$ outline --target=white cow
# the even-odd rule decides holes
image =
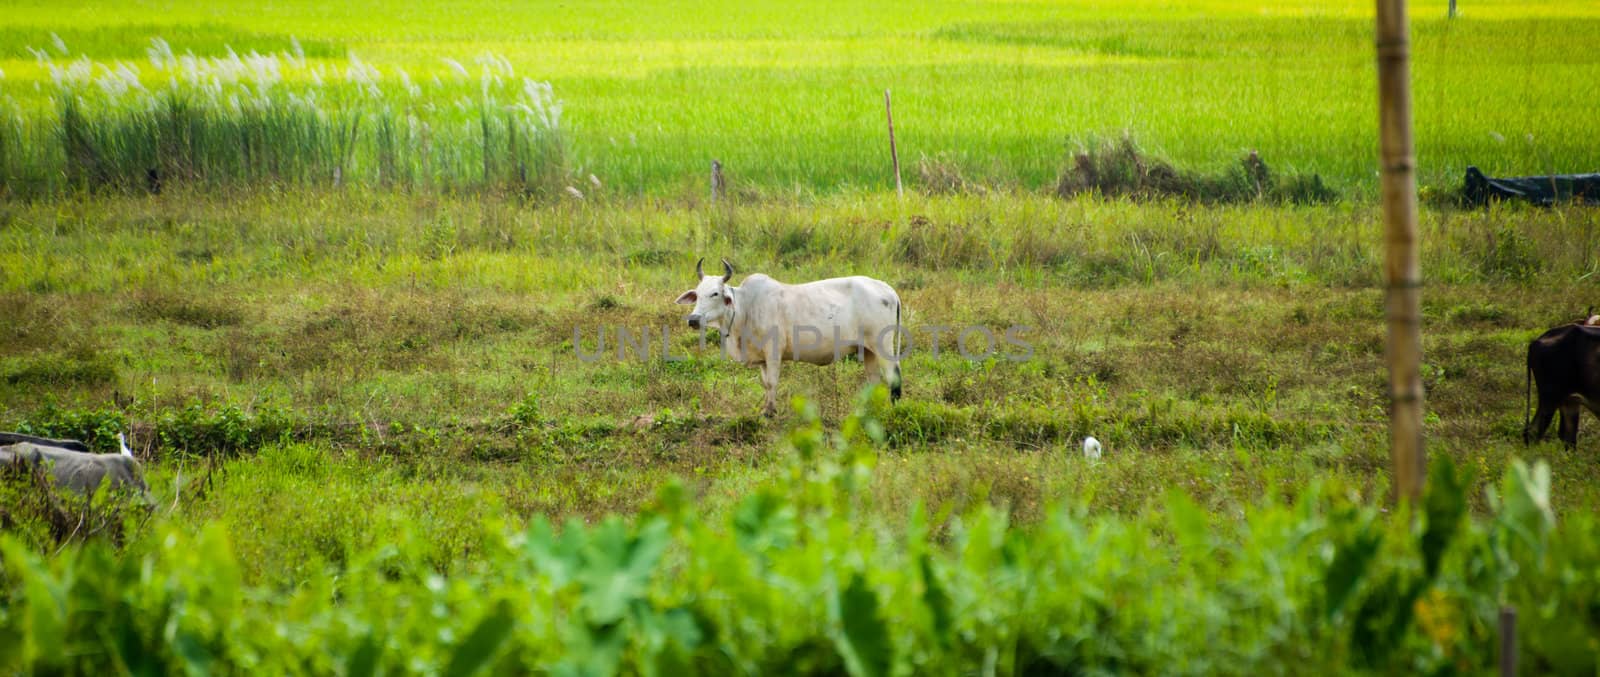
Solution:
[[[781,362],[787,360],[826,366],[854,352],[862,358],[869,384],[883,378],[890,386],[891,402],[901,397],[902,382],[899,364],[900,301],[895,291],[885,282],[862,276],[835,278],[795,285],[781,283],[761,273],[748,276],[740,286],[729,286],[734,269],[725,259],[723,276],[705,276],[700,259],[696,266],[699,285],[677,297],[676,303],[695,306],[687,321],[693,330],[716,326],[723,336],[723,350],[730,359],[761,369],[765,396],[763,413],[770,416],[776,413],[776,393]]]

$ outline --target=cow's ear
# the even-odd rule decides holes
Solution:
[[[685,292],[676,299],[675,303],[682,305],[691,305],[697,303],[697,295],[694,289]]]
[[[730,306],[734,303],[733,294],[729,293],[725,293],[721,296],[725,305]]]

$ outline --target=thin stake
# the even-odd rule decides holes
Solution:
[[[715,159],[711,161],[711,203],[716,204],[724,196],[725,184],[720,161]]]
[[[1516,673],[1516,638],[1515,634],[1516,618],[1516,610],[1512,607],[1504,607],[1500,610],[1499,619],[1500,653],[1499,670],[1501,677],[1514,677]]]
[[[1426,466],[1422,427],[1424,395],[1420,372],[1422,354],[1420,332],[1420,271],[1410,87],[1408,30],[1405,0],[1377,0],[1376,43],[1379,88],[1381,193],[1386,237],[1385,275],[1388,332],[1387,357],[1390,380],[1390,429],[1394,500],[1417,500],[1421,495]]]
[[[885,89],[885,105],[891,154],[896,184],[897,193],[902,199],[904,194],[894,132],[890,99],[890,89]]]

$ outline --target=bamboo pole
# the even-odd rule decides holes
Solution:
[[[1421,285],[1409,74],[1409,43],[1405,0],[1377,0],[1376,43],[1379,94],[1381,197],[1386,239],[1385,271],[1388,336],[1386,353],[1390,379],[1390,432],[1394,500],[1420,499],[1426,467],[1422,428],[1424,393],[1421,380],[1420,291]]]

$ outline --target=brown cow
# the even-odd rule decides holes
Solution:
[[[1538,406],[1530,421],[1525,419],[1524,442],[1530,444],[1543,438],[1556,411],[1561,413],[1559,436],[1568,447],[1576,447],[1580,411],[1586,407],[1600,417],[1600,326],[1575,323],[1551,329],[1530,343],[1527,356],[1528,391],[1538,388]]]

